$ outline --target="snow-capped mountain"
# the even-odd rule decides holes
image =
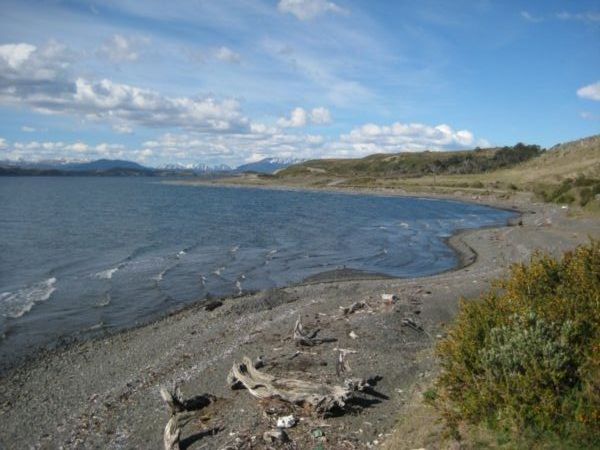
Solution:
[[[157,168],[165,170],[182,171],[192,171],[198,173],[228,172],[232,170],[228,165],[222,164],[210,166],[206,164],[188,164],[174,163],[170,164],[166,164]]]
[[[256,162],[245,164],[237,167],[236,172],[254,172],[272,174],[288,166],[304,162],[302,159],[269,157]]]

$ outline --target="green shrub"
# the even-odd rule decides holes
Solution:
[[[438,348],[442,370],[436,385],[437,403],[451,429],[457,430],[461,423],[484,424],[499,432],[556,439],[560,442],[574,442],[585,448],[600,441],[600,241],[593,241],[590,245],[581,247],[557,260],[548,256],[536,255],[529,264],[513,265],[509,278],[495,282],[493,289],[478,301],[462,301],[457,319]]]

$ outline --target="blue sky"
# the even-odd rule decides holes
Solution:
[[[276,0],[102,1],[1,1],[0,6],[0,159],[93,159],[103,157],[132,159],[149,165],[206,163],[236,165],[270,156],[289,158],[358,157],[377,152],[460,149],[492,145],[510,145],[520,141],[548,146],[600,132],[600,3],[596,1],[427,1]]]

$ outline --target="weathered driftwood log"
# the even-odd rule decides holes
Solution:
[[[352,388],[290,378],[277,377],[260,371],[256,369],[249,358],[244,357],[242,363],[234,363],[230,373],[229,379],[239,381],[254,396],[260,399],[276,398],[299,406],[312,408],[317,413],[324,414],[338,407],[342,409],[353,392]]]
[[[414,330],[419,332],[423,332],[424,328],[413,319],[409,317],[405,317],[407,318],[403,318],[401,322],[403,326],[406,326]]]
[[[362,301],[358,301],[347,307],[339,307],[342,311],[343,315],[349,315],[355,313],[355,312],[368,306],[366,302]]]
[[[298,346],[314,346],[326,342],[334,342],[338,340],[334,338],[317,338],[317,334],[321,331],[318,329],[310,333],[304,329],[304,328],[299,317],[296,322],[294,327],[292,336],[294,343]]]
[[[349,353],[350,354],[358,353],[354,350],[346,349],[335,348],[337,349],[333,349],[338,351],[338,355],[336,363],[336,373],[338,376],[343,373],[350,371],[350,367],[346,357]]]
[[[176,387],[171,391],[161,387],[160,392],[161,396],[168,406],[170,414],[170,418],[164,430],[163,441],[165,450],[180,450],[179,444],[181,433],[181,429],[195,417],[198,411],[211,403],[215,401],[215,397],[207,394],[195,397],[187,401],[183,400],[178,387]]]

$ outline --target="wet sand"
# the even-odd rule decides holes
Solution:
[[[523,211],[523,225],[460,232],[448,241],[461,254],[462,268],[441,274],[417,279],[397,279],[375,275],[359,276],[350,272],[325,274],[298,285],[225,300],[219,308],[205,312],[202,303],[148,325],[106,338],[85,342],[41,356],[5,374],[0,381],[0,448],[162,448],[162,431],[169,416],[159,395],[159,387],[179,384],[185,397],[206,393],[216,395],[218,400],[183,430],[183,448],[223,448],[235,442],[254,442],[253,448],[263,448],[262,433],[271,426],[259,403],[245,390],[229,390],[225,376],[235,360],[263,355],[267,364],[263,370],[277,375],[293,373],[298,377],[340,384],[344,379],[335,374],[336,347],[357,350],[349,358],[351,371],[348,375],[356,377],[381,376],[375,388],[378,395],[367,396],[349,405],[349,411],[324,419],[307,416],[287,432],[298,448],[313,448],[321,442],[324,448],[366,448],[383,442],[403,412],[415,388],[431,379],[436,370],[432,348],[456,313],[459,297],[474,298],[487,289],[491,280],[503,275],[510,263],[527,260],[536,249],[558,254],[600,234],[600,220],[593,218],[568,218],[566,210],[554,205],[533,204],[525,197],[503,202],[494,198],[480,200],[488,204]],[[320,336],[334,338],[338,341],[299,350],[290,339],[293,326],[299,316],[307,329],[320,328]],[[366,301],[370,307],[344,318],[339,308],[357,301]],[[409,317],[423,327],[423,333],[402,324]],[[396,304],[388,304],[380,298],[384,292],[398,296]]]

